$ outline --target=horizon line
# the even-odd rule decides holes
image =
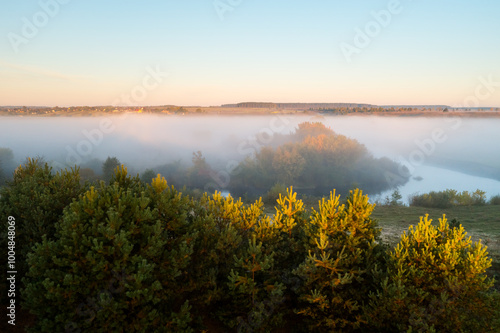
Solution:
[[[60,108],[83,107],[111,107],[120,108],[157,107],[187,107],[191,108],[196,107],[210,108],[221,107],[241,107],[240,104],[266,104],[289,105],[295,104],[298,105],[324,104],[326,105],[330,104],[345,105],[352,105],[364,107],[442,107],[456,109],[477,109],[500,108],[500,106],[453,106],[445,104],[376,104],[352,102],[239,102],[237,103],[226,103],[218,105],[198,105],[176,104],[164,104],[142,105],[113,105],[109,104],[79,105],[51,105],[0,105],[0,108],[20,108],[24,107],[29,108]]]

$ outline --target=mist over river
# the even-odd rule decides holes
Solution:
[[[482,189],[489,197],[500,193],[500,118],[403,117],[355,116],[295,116],[287,115],[217,116],[213,115],[193,116],[157,116],[129,114],[104,118],[40,117],[0,117],[0,148],[9,148],[13,151],[16,164],[22,163],[27,156],[42,156],[56,167],[84,164],[93,159],[105,160],[109,156],[115,156],[135,173],[177,160],[189,165],[194,151],[201,151],[216,170],[226,170],[253,154],[270,141],[271,136],[275,133],[285,134],[293,131],[299,123],[306,121],[320,121],[338,133],[357,140],[368,148],[375,157],[387,157],[406,166],[410,172],[410,181],[399,189],[406,201],[408,195],[451,188],[460,191]]]

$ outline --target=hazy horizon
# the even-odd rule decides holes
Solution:
[[[245,102],[229,103],[224,103],[217,105],[193,105],[195,104],[178,105],[174,106],[191,107],[201,107],[205,108],[216,107],[220,107],[225,105],[243,103],[268,103],[291,104],[364,104],[379,107],[418,107],[441,106],[453,108],[453,106],[444,104],[391,104],[379,105],[371,103],[359,103],[355,101],[347,102],[335,102],[313,101],[305,102],[283,101],[278,102],[276,101],[243,101]],[[41,107],[43,108],[60,107],[76,108],[81,107],[130,107],[134,108],[147,107],[152,107],[169,106],[173,104],[136,105],[131,105],[127,106],[121,105],[102,105],[98,104],[80,105],[57,105],[0,105],[0,107]],[[484,105],[486,106],[470,107],[470,109],[478,109],[499,108],[500,106]]]

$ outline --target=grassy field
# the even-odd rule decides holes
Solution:
[[[500,289],[500,206],[496,205],[487,205],[485,206],[469,206],[457,207],[446,209],[437,209],[417,207],[407,207],[377,206],[371,216],[375,218],[379,221],[379,225],[382,229],[382,238],[388,243],[392,245],[396,244],[399,240],[402,233],[407,230],[409,226],[418,224],[420,217],[429,214],[429,218],[433,218],[433,224],[437,224],[439,219],[445,214],[449,222],[455,218],[464,228],[473,241],[480,241],[488,247],[489,256],[493,259],[493,264],[489,271],[490,276],[495,276],[497,289]]]

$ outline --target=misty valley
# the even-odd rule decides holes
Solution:
[[[334,116],[309,113],[301,116],[285,114],[226,116],[207,115],[163,116],[129,114],[107,117],[3,117],[0,126],[0,214],[6,222],[0,231],[0,245],[8,250],[9,276],[0,283],[3,304],[10,297],[7,309],[10,326],[20,322],[32,332],[196,332],[301,332],[362,331],[371,332],[434,331],[494,332],[500,325],[498,283],[495,279],[500,271],[500,189],[499,118]],[[415,322],[415,314],[427,320]]]
[[[83,180],[92,181],[109,178],[103,172],[103,164],[107,160],[111,171],[119,164],[126,164],[131,174],[139,174],[147,183],[159,173],[175,187],[212,193],[216,190],[251,199],[292,186],[300,194],[318,197],[326,195],[333,189],[343,194],[354,188],[361,188],[374,201],[382,201],[397,189],[406,205],[414,195],[450,189],[472,193],[480,189],[487,199],[500,193],[500,156],[498,148],[500,119],[441,117],[436,118],[356,116],[349,117],[308,115],[294,116],[285,114],[245,116],[158,116],[129,114],[120,116],[69,118],[4,117],[0,125],[0,161],[2,182],[9,179],[15,168],[24,162],[27,157],[40,157],[56,170],[78,166]]]

